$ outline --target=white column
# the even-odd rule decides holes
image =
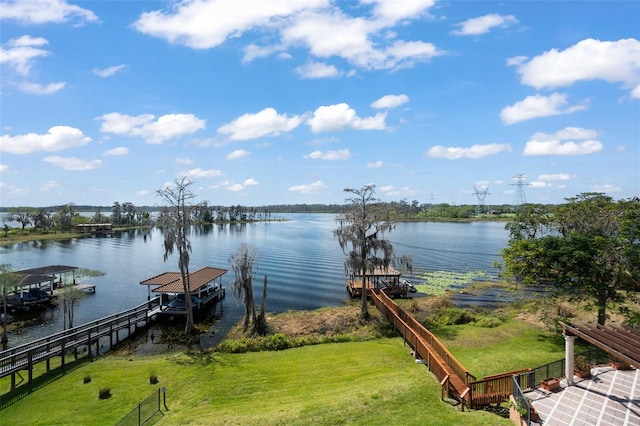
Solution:
[[[574,356],[575,336],[564,335],[565,341],[565,374],[567,381],[567,385],[574,385],[575,383],[573,378],[574,376]]]

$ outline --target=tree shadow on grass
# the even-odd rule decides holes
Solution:
[[[549,334],[539,333],[536,339],[538,343],[548,346],[550,349],[550,351],[560,351],[564,350],[565,343],[563,335],[553,334]]]
[[[457,338],[459,334],[458,328],[451,326],[446,326],[432,325],[426,328],[440,340],[447,340],[445,339],[453,340]]]

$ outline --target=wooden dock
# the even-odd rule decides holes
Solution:
[[[83,291],[87,293],[95,294],[96,292],[96,285],[94,284],[90,284],[84,283],[86,284],[77,284],[71,285],[72,288],[77,289]],[[51,292],[54,297],[58,296],[64,291],[65,287],[58,287]]]
[[[84,223],[82,224],[77,224],[75,229],[79,232],[84,233],[90,233],[94,235],[100,236],[113,235],[113,227],[112,223]]]
[[[158,312],[159,296],[133,308],[98,320],[75,327],[29,343],[0,352],[0,378],[11,375],[11,390],[16,388],[16,375],[20,377],[20,371],[26,370],[28,374],[28,380],[27,384],[30,388],[33,380],[33,371],[36,364],[46,361],[46,371],[50,372],[50,360],[55,357],[61,357],[61,367],[65,371],[65,358],[72,355],[76,357],[79,348],[86,347],[89,358],[99,355],[101,348],[106,345],[110,348],[135,333],[141,324],[145,328]],[[121,332],[127,333],[121,340]],[[91,348],[95,347],[95,351]]]
[[[512,393],[513,375],[526,370],[522,370],[495,375],[478,380],[454,357],[435,335],[409,314],[399,307],[384,290],[374,290],[369,293],[376,306],[387,318],[413,349],[416,357],[420,359],[436,377],[440,381],[442,388],[442,398],[451,397],[459,401],[462,407],[475,408],[485,405],[507,401]]]

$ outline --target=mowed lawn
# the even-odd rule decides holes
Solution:
[[[145,398],[160,387],[166,387],[167,408],[155,423],[163,425],[357,425],[511,425],[510,421],[487,412],[479,411],[463,412],[440,399],[440,385],[426,367],[415,362],[400,337],[362,342],[324,344],[280,351],[239,354],[195,354],[183,353],[148,356],[108,356],[86,363],[31,393],[0,411],[0,425],[113,425]],[[100,401],[98,395],[101,388],[110,388],[112,397]],[[150,374],[156,374],[160,382],[155,385],[148,384]],[[93,379],[88,383],[82,383],[87,374]],[[6,379],[2,379],[2,391],[6,392]]]
[[[565,354],[564,339],[560,334],[536,328],[525,322],[510,317],[503,323],[495,327],[490,328],[478,326],[472,323],[461,326],[448,326],[438,328],[436,333],[439,339],[456,358],[473,374],[479,379],[485,376],[528,368],[534,368],[564,358]],[[575,351],[580,351],[582,346],[578,346]]]

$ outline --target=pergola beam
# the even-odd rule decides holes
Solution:
[[[602,327],[577,326],[573,326],[560,322],[565,336],[575,336],[604,351],[616,359],[627,362],[637,368],[640,368],[640,334],[633,331],[623,331],[616,329],[612,330]]]

